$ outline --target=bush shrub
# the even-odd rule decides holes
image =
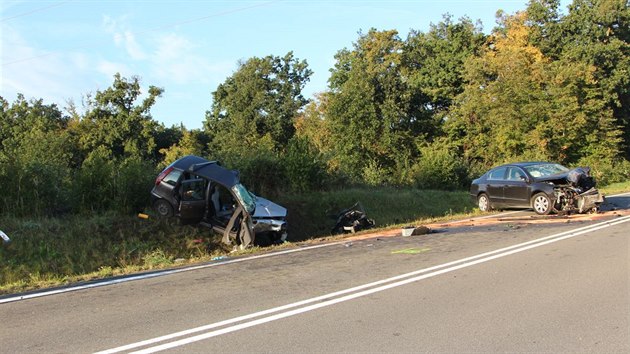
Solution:
[[[588,158],[584,158],[579,161],[579,166],[587,166],[591,168],[591,174],[595,179],[599,187],[619,182],[623,182],[630,179],[630,162],[624,159],[618,158],[597,158],[592,157]]]
[[[298,192],[305,192],[315,190],[320,190],[327,183],[326,164],[320,153],[319,154],[307,139],[296,136],[290,140],[286,150],[281,159],[282,166],[285,171],[287,180],[291,191]]]
[[[454,149],[443,143],[438,142],[420,148],[421,156],[418,160],[412,167],[415,184],[418,188],[426,190],[429,189],[452,190],[461,189],[468,185],[468,171],[463,161],[456,153]]]

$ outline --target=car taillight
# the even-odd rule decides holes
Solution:
[[[155,185],[159,185],[162,181],[173,169],[173,167],[168,167],[160,173],[156,179],[155,184]]]

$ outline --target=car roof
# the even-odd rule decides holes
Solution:
[[[201,157],[192,155],[188,155],[177,160],[171,165],[175,168],[189,172],[201,177],[214,181],[228,188],[230,188],[239,183],[239,175],[237,170],[230,170],[223,167],[216,161],[211,161]]]
[[[511,166],[524,167],[541,164],[557,164],[553,162],[535,161],[528,161],[526,162],[519,162],[506,164],[496,167],[502,167]]]
[[[188,168],[192,165],[206,162],[210,162],[208,160],[198,156],[188,155],[177,160],[170,165],[173,167],[182,170],[188,170]]]

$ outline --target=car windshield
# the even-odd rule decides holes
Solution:
[[[532,177],[544,177],[553,175],[569,171],[569,169],[559,164],[549,163],[541,164],[532,165],[524,167]]]
[[[256,199],[255,195],[249,192],[243,185],[239,183],[233,186],[232,190],[238,199],[241,205],[243,205],[246,210],[249,214],[253,214],[256,204]]]

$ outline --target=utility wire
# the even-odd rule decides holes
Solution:
[[[25,12],[8,17],[7,17],[0,19],[0,22],[6,22],[13,19],[21,17],[30,15],[34,13],[39,12],[53,8],[61,6],[71,1],[61,1],[61,2],[44,7],[35,9]]]

